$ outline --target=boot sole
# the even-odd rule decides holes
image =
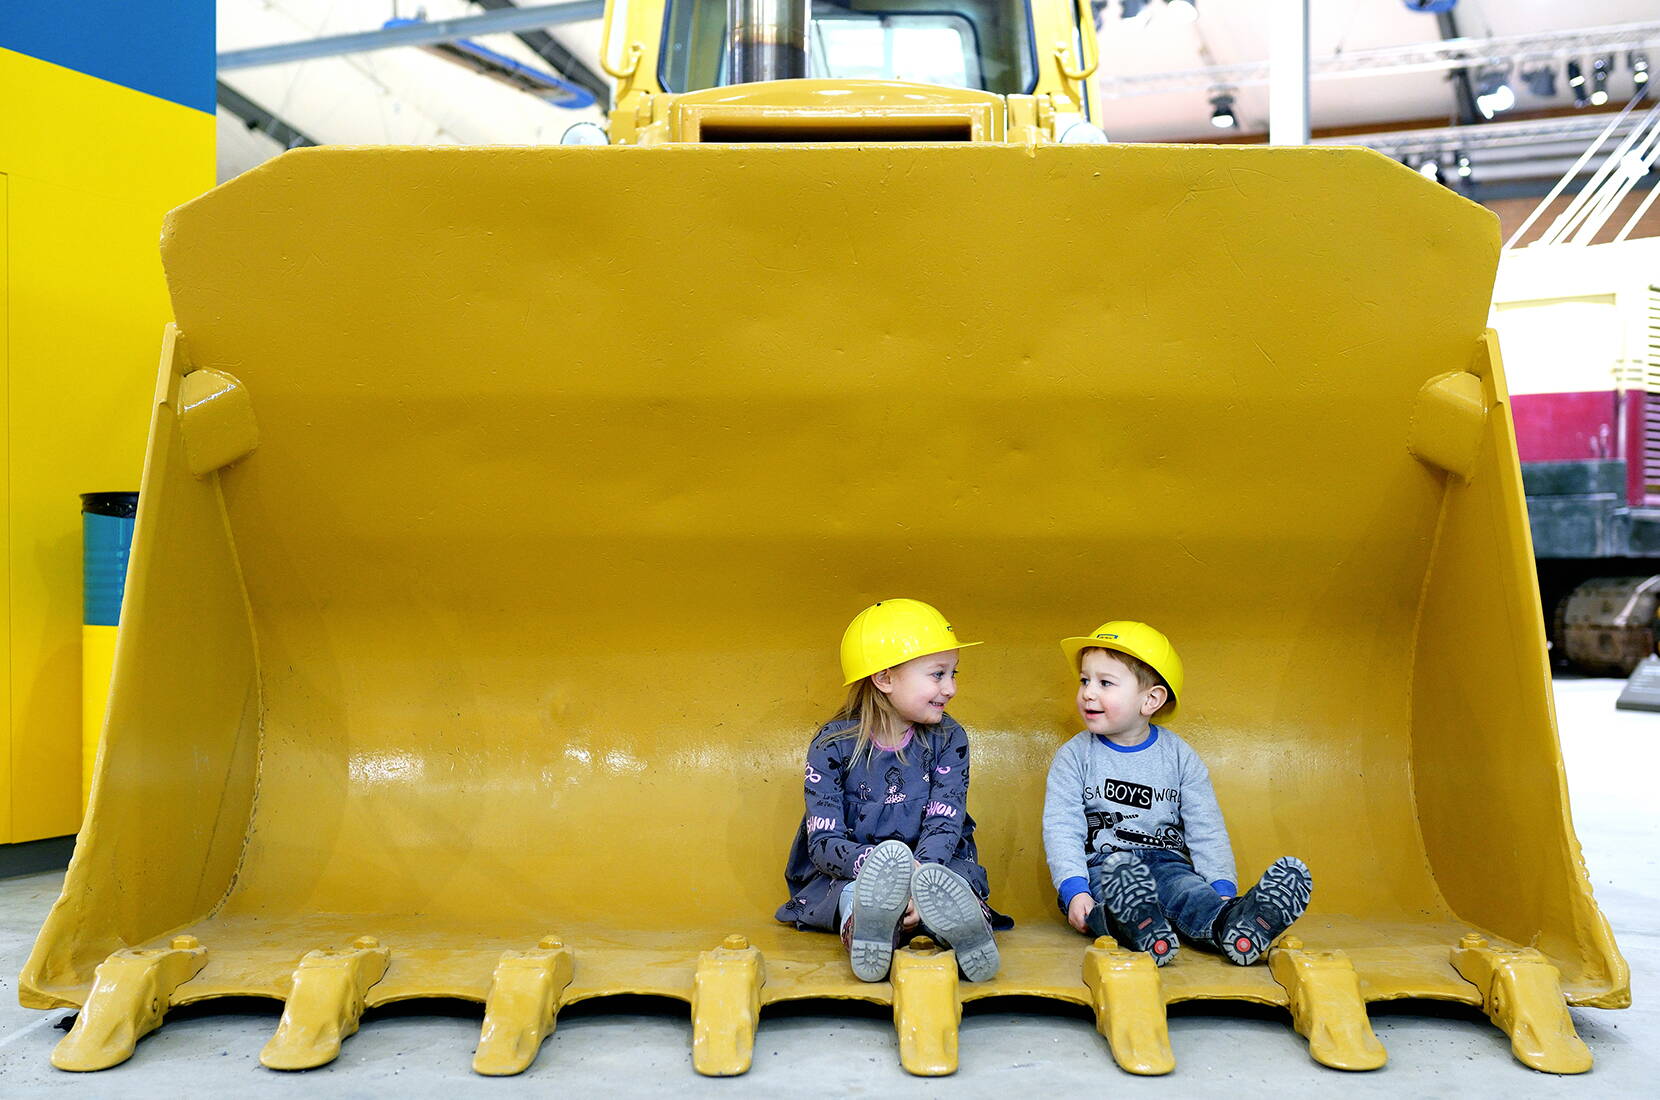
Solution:
[[[885,841],[874,848],[867,857],[855,881],[850,959],[854,973],[861,981],[874,982],[886,980],[891,965],[894,935],[909,900],[913,859],[910,849],[900,841]]]
[[[1245,918],[1232,920],[1222,936],[1220,946],[1231,962],[1243,966],[1252,965],[1266,953],[1273,941],[1285,932],[1306,910],[1312,891],[1311,875],[1304,863],[1294,857],[1282,857],[1266,870],[1254,890],[1258,903]]]
[[[1130,858],[1109,864],[1102,877],[1102,901],[1111,917],[1109,924],[1117,923],[1129,931],[1132,942],[1121,946],[1148,953],[1160,968],[1173,961],[1178,952],[1178,939],[1159,907],[1155,883],[1151,871],[1138,861]]]
[[[975,982],[987,980],[996,974],[1000,966],[1000,953],[979,900],[965,880],[944,866],[929,864],[916,869],[912,882],[912,892],[921,923],[955,952],[959,968],[966,979]]]

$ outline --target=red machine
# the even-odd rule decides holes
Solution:
[[[1660,600],[1660,484],[1660,238],[1604,245],[1532,247],[1510,250],[1502,260],[1495,289],[1492,324],[1500,332],[1541,584],[1556,660],[1586,672],[1625,675],[1656,646],[1655,611]]]

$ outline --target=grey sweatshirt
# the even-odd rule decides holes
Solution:
[[[1043,819],[1044,842],[1051,875],[1064,907],[1075,894],[1088,890],[1089,870],[1117,850],[1160,849],[1188,852],[1197,873],[1224,893],[1235,894],[1237,877],[1229,837],[1205,764],[1185,741],[1169,730],[1154,724],[1146,741],[1128,750],[1087,732],[1079,733],[1059,748],[1049,771]]]

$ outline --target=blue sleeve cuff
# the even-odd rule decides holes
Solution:
[[[1217,880],[1211,883],[1212,888],[1219,896],[1232,897],[1237,896],[1238,892],[1236,883],[1228,880]]]
[[[1080,894],[1089,894],[1088,879],[1081,876],[1073,876],[1062,881],[1058,888],[1058,893],[1063,911],[1069,909],[1074,898]]]

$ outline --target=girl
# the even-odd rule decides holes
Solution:
[[[857,978],[872,982],[887,978],[894,947],[919,929],[954,950],[963,976],[974,982],[994,976],[1000,963],[992,930],[1012,927],[1012,922],[984,904],[990,890],[973,841],[974,822],[966,810],[969,767],[967,732],[943,711],[956,692],[957,651],[975,643],[959,643],[943,616],[927,603],[890,598],[863,610],[846,629],[841,646],[842,669],[849,694],[846,703],[816,734],[808,750],[805,777],[805,812],[787,860],[786,879],[792,895],[775,916],[802,929],[839,930]]]

